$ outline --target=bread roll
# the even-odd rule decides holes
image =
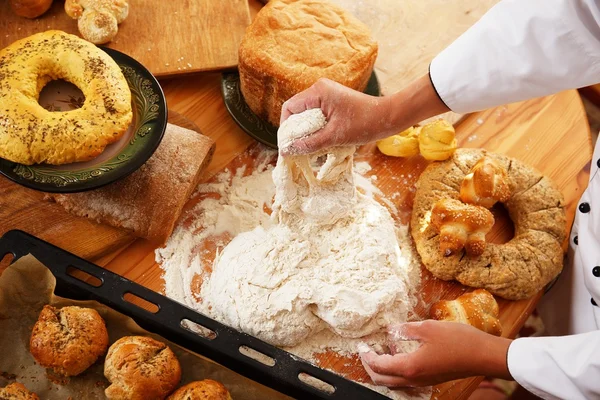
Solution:
[[[10,0],[10,4],[13,11],[18,16],[32,19],[42,15],[51,7],[53,0]]]
[[[434,304],[430,310],[430,317],[437,320],[441,320],[457,322],[471,325],[480,330],[498,336],[502,334],[502,326],[498,319],[499,313],[499,308],[494,296],[484,289],[477,289],[472,292],[461,295],[456,300],[446,301],[440,301]]]
[[[252,111],[275,126],[279,125],[282,104],[291,97],[313,85],[320,78],[329,78],[353,89],[362,91],[366,88],[377,54],[377,44],[372,40],[368,27],[338,6],[323,0],[279,0],[269,2],[257,15],[253,22],[248,28],[239,48],[239,67],[241,90],[244,98]]]
[[[43,367],[52,369],[55,373],[66,376],[74,376],[80,374],[93,364],[101,355],[105,354],[108,344],[108,335],[104,321],[96,310],[74,306],[65,307],[58,309],[47,304],[42,310],[32,332],[30,340],[30,352],[38,363]]]
[[[492,229],[494,222],[494,218],[490,211],[482,207],[463,203],[455,199],[441,199],[434,206],[431,213],[431,223],[433,227],[440,235],[440,251],[446,256],[450,256],[457,253],[464,248],[469,255],[476,256],[483,254],[486,244],[485,234]]]
[[[463,202],[482,206],[490,209],[496,202],[505,202],[509,200],[510,196],[510,189],[508,183],[507,171],[490,157],[485,156],[478,161],[472,169],[470,173],[466,175],[461,184],[460,191],[460,198]]]
[[[39,400],[39,398],[36,394],[29,391],[27,389],[23,384],[15,382],[15,383],[10,384],[3,388],[0,388],[0,400]]]
[[[204,379],[206,380],[192,382],[180,388],[167,399],[172,400],[230,400],[232,399],[230,394],[226,387],[219,382],[209,379]]]
[[[176,356],[166,344],[149,337],[139,336],[127,336],[118,340],[109,348],[104,367],[104,374],[111,384],[104,392],[109,400],[138,400],[163,399],[177,387],[181,378],[181,368]]]

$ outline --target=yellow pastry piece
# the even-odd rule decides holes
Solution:
[[[400,133],[381,140],[376,143],[378,148],[384,155],[399,157],[410,157],[419,154],[419,134],[420,128],[416,127],[411,127]]]
[[[423,157],[428,160],[445,160],[451,157],[454,153],[457,147],[457,141],[455,137],[455,130],[451,124],[444,120],[437,120],[437,121],[429,123],[421,127],[418,139],[420,152]]]

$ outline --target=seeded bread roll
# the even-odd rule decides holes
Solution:
[[[0,400],[39,400],[39,398],[36,394],[29,391],[27,389],[23,384],[15,382],[15,383],[10,384],[3,388],[0,388]]]
[[[30,340],[30,352],[38,363],[43,367],[52,369],[55,373],[66,376],[72,376],[79,375],[94,363],[101,355],[105,354],[108,344],[108,335],[104,321],[96,310],[74,306],[65,307],[58,309],[47,304],[42,310],[32,332]]]
[[[192,382],[180,388],[169,397],[168,400],[232,400],[231,396],[226,387],[219,382],[209,379],[204,379],[206,380]]]
[[[176,356],[166,344],[148,337],[140,336],[126,336],[116,341],[109,349],[104,366],[104,374],[111,384],[104,392],[109,400],[136,400],[165,399],[177,386],[181,378],[181,368]]]
[[[254,21],[247,30],[239,49],[239,67],[241,90],[245,100],[253,112],[275,126],[279,125],[282,104],[291,97],[309,87],[320,78],[329,78],[353,89],[362,91],[366,88],[377,54],[377,44],[372,40],[368,27],[338,6],[323,0],[278,0],[269,2],[257,15]]]

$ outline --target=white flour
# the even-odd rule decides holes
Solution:
[[[370,180],[352,172],[352,149],[337,149],[325,160],[316,177],[309,159],[297,156],[280,158],[275,170],[267,163],[275,154],[267,151],[255,171],[246,177],[244,168],[220,175],[215,183],[200,185],[197,192],[217,194],[201,201],[187,213],[163,249],[158,249],[156,256],[164,271],[166,295],[229,325],[279,346],[305,359],[314,360],[314,354],[330,349],[344,355],[356,354],[361,341],[374,348],[386,347],[385,326],[408,320],[416,301],[409,291],[418,284],[419,270],[416,256],[411,248],[407,227],[395,225],[389,211],[371,197],[375,194],[383,196]],[[208,274],[212,260],[205,258],[211,251],[199,247],[208,238],[221,250],[214,262],[212,274]],[[266,213],[274,195],[273,215]],[[362,173],[371,168],[364,162],[359,165]],[[406,342],[405,352],[415,348]],[[377,388],[390,395],[389,389]],[[356,192],[357,184],[364,194]]]

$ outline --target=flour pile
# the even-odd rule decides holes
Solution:
[[[215,183],[199,185],[198,193],[212,193],[187,212],[165,247],[157,250],[157,259],[164,271],[166,295],[235,328],[306,358],[329,347],[344,354],[356,353],[356,346],[362,339],[372,346],[385,344],[385,326],[407,321],[417,300],[409,293],[418,283],[418,261],[410,246],[406,227],[397,227],[389,211],[371,196],[378,191],[367,179],[358,176],[353,170],[354,147],[345,147],[310,156],[279,157],[275,169],[268,162],[277,155],[273,152],[262,152],[260,161],[252,174],[247,175],[244,168],[221,174]],[[290,117],[280,128],[278,136],[289,143],[290,136],[299,137],[298,126],[302,126],[303,134],[309,134],[321,128],[325,119],[318,109]],[[220,250],[211,266],[205,256],[211,252],[205,247],[208,240]]]

